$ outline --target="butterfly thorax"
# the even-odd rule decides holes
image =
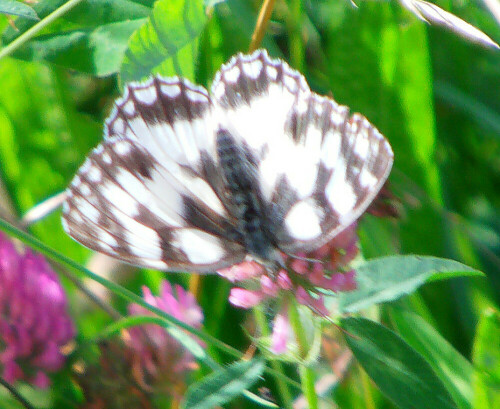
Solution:
[[[237,228],[248,254],[267,264],[274,264],[278,262],[277,258],[276,241],[272,232],[271,223],[261,198],[254,159],[249,151],[243,146],[239,145],[229,131],[222,129],[217,132],[216,147],[222,171],[227,183],[228,193],[228,199],[238,222]]]

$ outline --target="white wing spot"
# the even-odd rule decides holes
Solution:
[[[340,222],[342,222],[343,217],[350,213],[356,204],[357,198],[352,186],[350,184],[346,179],[346,167],[343,160],[338,160],[335,169],[333,176],[326,187],[325,193],[331,205],[339,215]]]
[[[85,183],[81,183],[79,187],[80,191],[83,196],[89,196],[91,194],[91,190],[89,186]]]
[[[90,220],[91,221],[97,224],[100,214],[101,214],[99,210],[94,207],[95,206],[91,204],[86,201],[81,197],[75,197],[74,200],[74,207],[78,209],[80,213]],[[73,212],[71,212],[71,215],[73,215]]]
[[[162,84],[160,87],[162,93],[171,98],[175,98],[176,97],[181,93],[181,89],[179,85],[175,84],[170,84],[166,85]]]
[[[248,75],[250,78],[255,79],[259,77],[263,65],[261,60],[255,60],[255,61],[249,62],[243,65],[243,69],[246,75]]]
[[[320,219],[313,205],[304,201],[300,201],[292,207],[285,218],[285,223],[291,235],[298,240],[310,240],[316,238],[321,234]]]
[[[89,170],[92,165],[90,160],[88,157],[81,166],[79,170],[79,173],[85,173]]]
[[[337,165],[337,161],[340,153],[341,141],[341,137],[339,133],[334,131],[331,128],[325,136],[324,141],[321,152],[321,159],[325,166],[330,169],[334,169]]]
[[[186,94],[189,99],[194,102],[206,102],[207,100],[207,98],[203,95],[197,92],[187,89]]]
[[[125,235],[125,240],[133,245],[129,247],[132,254],[139,258],[145,259],[160,260],[162,257],[162,250],[160,244],[160,238],[154,229],[148,227],[139,223],[134,223],[132,232]],[[139,239],[141,243],[141,247],[134,245]]]
[[[62,226],[64,231],[68,233],[70,233],[70,229],[67,220],[66,222],[66,218],[63,217],[61,220]]]
[[[110,153],[104,152],[101,157],[104,163],[109,164],[113,163],[112,162],[112,160],[109,154]]]
[[[77,176],[79,175],[75,176],[71,183],[72,186],[75,187],[79,186],[81,182],[81,180],[79,176]]]
[[[120,187],[113,183],[109,183],[102,185],[101,190],[104,197],[111,203],[118,203],[120,208],[128,215],[123,217],[127,217],[127,219],[137,214],[138,212],[137,205],[137,201],[133,198],[124,190]],[[118,211],[114,213],[118,216],[122,215]]]
[[[99,240],[104,243],[112,249],[113,247],[117,247],[118,243],[115,237],[111,235],[108,231],[101,229],[98,232],[99,236]]]
[[[336,105],[332,110],[331,116],[331,120],[334,125],[338,127],[344,123],[345,121],[346,116],[348,112],[348,108],[345,106]]]
[[[158,98],[157,93],[156,87],[152,86],[150,86],[146,88],[138,88],[134,89],[134,94],[137,99],[138,100],[143,103],[147,105],[151,105],[156,102],[157,98]]]
[[[354,149],[356,154],[360,157],[364,159],[366,159],[368,153],[369,147],[369,140],[365,137],[358,137]]]
[[[298,88],[297,82],[295,78],[287,75],[285,75],[284,78],[284,83],[285,85],[291,93],[293,93],[297,92]]]
[[[240,69],[236,66],[233,67],[224,73],[224,76],[225,80],[231,83],[236,83],[239,77],[240,73]]]
[[[195,264],[207,264],[217,262],[224,256],[224,252],[217,238],[205,232],[195,229],[179,229],[174,234],[175,238],[172,242],[173,246],[184,252],[190,261]]]
[[[67,197],[66,201],[63,202],[62,208],[62,212],[63,214],[67,214],[69,211],[69,205],[67,200],[72,197],[72,193],[69,191],[68,190]]]
[[[69,215],[75,222],[80,224],[84,222],[83,218],[82,217],[78,212],[74,211],[69,214]]]
[[[323,105],[321,104],[316,104],[315,107],[315,114],[320,118],[323,113]]]
[[[112,126],[111,126],[113,133],[118,134],[123,134],[123,133],[125,130],[126,125],[123,119],[119,118],[117,118],[112,122]]]
[[[91,167],[89,171],[88,172],[87,176],[90,181],[95,182],[97,183],[101,181],[102,175],[101,171],[99,168],[95,167]]]
[[[306,113],[308,108],[308,104],[306,99],[304,98],[299,98],[299,99],[296,106],[296,111],[298,115],[302,115]]]
[[[135,108],[134,101],[132,100],[130,100],[124,104],[122,108],[125,113],[130,116],[134,115],[135,113]]]
[[[278,72],[276,68],[272,66],[267,66],[266,70],[268,77],[272,79],[272,80],[276,80]]]
[[[378,180],[368,169],[364,168],[364,169],[361,173],[360,178],[359,180],[361,185],[365,187],[370,187],[375,186]]]
[[[132,148],[130,143],[126,141],[120,140],[122,141],[119,141],[114,144],[114,148],[115,152],[119,155],[126,155],[130,153],[131,149]]]

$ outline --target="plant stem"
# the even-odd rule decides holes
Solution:
[[[180,328],[196,336],[207,343],[212,345],[231,356],[237,359],[242,359],[242,353],[236,349],[226,344],[213,336],[190,326],[159,309],[149,304],[141,297],[115,283],[105,279],[93,273],[76,262],[46,245],[36,238],[21,230],[4,220],[0,218],[0,231],[3,231],[16,238],[34,250],[39,252],[51,259],[73,269],[80,272],[90,279],[97,282],[114,293],[119,297],[129,302],[133,302],[156,314],[168,323]],[[300,389],[300,385],[282,372],[266,367],[265,372],[280,379],[287,384]]]
[[[302,18],[303,20],[302,0],[290,0],[290,18],[288,22],[290,58],[290,62],[292,66],[302,72],[304,72],[304,63],[305,55],[304,44],[302,36]]]
[[[305,359],[309,351],[306,334],[301,322],[297,302],[293,299],[289,299],[289,306],[288,310],[290,322],[296,336],[300,357]],[[315,390],[315,375],[312,369],[308,366],[304,364],[299,364],[299,371],[301,382],[302,391],[308,403],[308,409],[318,409],[318,397]]]
[[[0,385],[4,386],[12,395],[15,399],[17,399],[24,408],[29,409],[35,409],[15,388],[2,378],[0,376]]]
[[[265,33],[267,26],[272,14],[274,8],[275,0],[264,0],[260,10],[254,31],[252,35],[251,42],[249,48],[249,52],[252,52],[259,48]]]
[[[307,400],[309,409],[318,409],[318,397],[315,390],[315,375],[312,369],[305,365],[300,365],[299,368],[300,380],[301,378],[302,391]]]
[[[283,404],[284,408],[293,408],[293,397],[290,392],[287,383],[280,377],[274,376],[275,381],[281,397]],[[261,308],[254,308],[253,310],[257,325],[263,337],[267,337],[271,335],[267,324],[267,320],[265,315]],[[269,360],[272,367],[276,372],[284,374],[284,370],[282,364],[277,360]]]
[[[60,7],[55,10],[21,35],[6,46],[0,51],[0,59],[1,59],[11,54],[32,38],[47,26],[66,13],[81,2],[83,0],[70,0]]]

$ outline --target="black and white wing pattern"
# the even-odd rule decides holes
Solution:
[[[347,107],[339,105],[333,100],[311,92],[303,76],[282,61],[270,59],[266,51],[259,50],[251,55],[236,55],[217,73],[212,88],[212,96],[217,114],[224,126],[250,150],[257,168],[261,196],[272,218],[275,240],[280,250],[290,253],[311,251],[326,243],[355,221],[366,209],[375,197],[387,178],[393,163],[393,153],[388,142],[368,120],[359,114],[350,115]]]
[[[151,78],[146,83],[130,83],[106,123],[104,140],[89,156],[70,185],[63,209],[63,221],[66,232],[84,245],[133,264],[164,270],[210,272],[242,261],[248,254],[261,262],[276,261],[278,252],[293,253],[317,249],[350,225],[363,213],[375,197],[388,176],[393,162],[393,153],[386,139],[360,114],[349,115],[348,108],[311,92],[303,76],[282,61],[270,59],[266,51],[259,50],[250,55],[237,54],[215,74],[210,96],[205,89],[180,78]]]
[[[67,190],[67,199],[63,207],[63,226],[71,236],[86,246],[132,264],[164,270],[178,271],[187,270],[202,272],[229,266],[245,258],[245,249],[238,243],[234,231],[234,223],[222,200],[222,180],[214,158],[214,121],[210,99],[205,89],[178,78],[153,78],[143,84],[133,83],[128,85],[124,96],[119,100],[106,124],[104,141],[90,154]]]

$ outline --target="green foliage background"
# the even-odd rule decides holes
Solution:
[[[395,152],[395,165],[390,179],[393,192],[401,200],[402,217],[396,221],[365,216],[360,231],[365,258],[396,254],[420,254],[455,259],[485,273],[485,278],[458,278],[428,284],[418,292],[378,310],[383,323],[393,328],[431,363],[447,358],[452,377],[462,378],[465,387],[452,393],[458,408],[493,409],[499,404],[500,374],[483,376],[481,370],[488,361],[484,357],[498,348],[498,307],[500,297],[500,52],[476,46],[450,33],[423,23],[395,2],[359,2],[355,8],[349,1],[318,1],[278,0],[262,46],[273,56],[283,58],[305,75],[312,89],[321,94],[331,94],[338,101],[365,115],[389,140]],[[215,72],[234,52],[247,51],[261,2],[246,0],[228,0],[209,7],[196,0],[88,0],[80,3],[0,62],[0,208],[9,208],[16,218],[48,197],[64,190],[90,149],[100,142],[103,122],[125,81],[144,79],[150,72],[183,76],[208,87]],[[205,311],[205,330],[225,342],[242,349],[247,341],[242,326],[244,314],[227,306],[228,285],[216,278],[206,277],[201,280],[199,297]],[[394,408],[356,365],[331,394],[340,408]],[[30,232],[53,248],[83,264],[91,254],[62,232],[59,211],[30,227]],[[498,42],[500,38],[499,26],[480,3],[439,2],[440,6],[482,29]],[[65,408],[78,393],[63,376],[54,383],[59,390],[43,393],[26,390],[38,407]],[[102,311],[83,314],[79,321],[80,338],[96,335],[111,319]],[[2,41],[5,46],[38,22],[33,18],[18,17],[15,31],[1,16]],[[156,287],[164,274],[143,271],[122,283],[137,292],[142,283]],[[64,3],[60,0],[42,0],[33,7],[41,20]],[[255,403],[239,399],[232,407],[253,407]],[[10,402],[7,393],[0,390],[0,401]],[[172,279],[186,283],[189,278],[177,275]],[[228,359],[211,350],[220,363]],[[125,310],[121,302],[113,300],[117,308]],[[442,355],[429,354],[438,347]],[[354,334],[358,327],[351,323]]]

